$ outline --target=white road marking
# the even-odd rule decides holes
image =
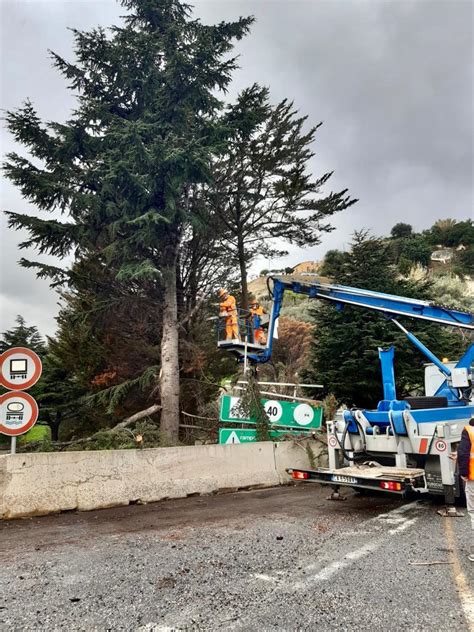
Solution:
[[[257,579],[272,583],[278,583],[278,579],[269,575],[265,574],[254,574],[253,576]]]
[[[355,550],[347,553],[340,559],[336,560],[320,570],[316,573],[297,582],[292,582],[292,586],[293,590],[300,590],[307,587],[312,584],[327,580],[356,561],[366,556],[380,547],[385,541],[383,537],[377,536],[377,539],[367,543]],[[384,535],[392,535],[404,531],[417,522],[417,517],[410,518],[404,514],[411,510],[419,507],[418,501],[415,501],[386,513],[377,516],[366,521],[365,525],[379,522],[383,525],[396,525],[389,529],[384,531]],[[254,577],[270,583],[278,583],[278,579],[268,574],[255,574]],[[305,567],[302,573],[310,573],[320,566],[317,562]],[[281,575],[281,570],[276,572]]]
[[[400,517],[388,518],[387,518],[383,521],[387,524],[399,524],[399,523],[404,521],[404,519],[401,515]]]
[[[337,573],[350,565],[354,562],[364,557],[378,549],[384,542],[384,538],[379,538],[362,546],[357,549],[346,554],[341,560],[337,560],[310,577],[293,585],[296,589],[300,589],[308,585],[329,579]],[[403,531],[415,524],[418,518],[407,519],[407,517],[403,517],[397,526],[384,532],[390,536]]]
[[[398,526],[394,528],[389,530],[387,533],[391,535],[405,530],[417,522],[418,518],[411,518],[413,519],[408,519],[406,520]]]
[[[412,509],[416,508],[420,506],[417,500],[403,505],[386,513],[380,514],[374,518],[373,518],[368,522],[376,521],[382,519],[390,518],[397,515],[406,513]]]
[[[345,555],[343,559],[336,561],[324,568],[314,575],[292,585],[294,589],[299,590],[306,587],[311,584],[330,579],[334,575],[351,564],[353,562],[365,556],[369,553],[378,548],[379,543],[372,542],[365,545],[356,550]]]
[[[141,626],[136,628],[137,632],[176,632],[176,628],[167,626],[152,622]]]

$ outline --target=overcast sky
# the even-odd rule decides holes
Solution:
[[[409,222],[418,230],[428,227],[438,218],[468,219],[473,213],[473,2],[467,0],[195,0],[195,14],[207,23],[253,14],[258,19],[249,36],[237,46],[241,68],[236,74],[229,97],[256,81],[269,86],[274,101],[289,97],[312,124],[325,121],[318,134],[312,166],[315,175],[334,169],[330,189],[346,188],[361,201],[334,219],[335,231],[324,237],[320,246],[304,250],[292,249],[289,258],[271,263],[272,267],[310,259],[320,259],[328,248],[347,248],[353,230],[367,226],[376,234],[386,234],[397,221]],[[72,60],[72,37],[67,27],[87,29],[93,26],[117,23],[123,11],[114,0],[0,0],[2,33],[1,108],[15,108],[28,96],[45,120],[64,120],[75,103],[62,78],[50,67],[48,48]],[[17,249],[23,235],[7,230],[1,217],[1,332],[12,325],[15,314],[22,314],[29,323],[38,325],[42,333],[54,333],[58,299],[47,283],[36,280],[34,273],[15,264],[21,256],[34,259],[36,254]],[[2,209],[20,212],[33,211],[9,182],[2,181]],[[15,145],[3,133],[2,151],[11,151]],[[264,260],[256,268],[268,267]]]

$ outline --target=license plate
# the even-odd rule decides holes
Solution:
[[[356,478],[348,476],[335,474],[331,476],[331,480],[335,482],[346,483],[352,484],[356,484],[359,482]]]

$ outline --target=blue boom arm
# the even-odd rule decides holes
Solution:
[[[305,282],[274,277],[270,277],[273,284],[272,292],[273,298],[273,305],[270,318],[267,345],[261,350],[249,352],[247,356],[251,362],[262,363],[268,361],[271,356],[275,327],[282,305],[285,291],[305,295],[311,298],[320,299],[334,303],[337,309],[342,310],[346,304],[379,312],[392,319],[399,326],[401,325],[394,319],[398,316],[408,317],[470,330],[474,330],[474,316],[470,313],[437,305],[433,302],[409,298],[340,285],[321,283],[317,281]],[[414,345],[442,370],[445,375],[450,376],[450,370],[444,365],[412,334],[401,327]]]

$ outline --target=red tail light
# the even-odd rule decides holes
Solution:
[[[383,481],[380,483],[380,487],[385,490],[392,491],[399,491],[403,488],[402,487],[401,483],[397,482],[389,481]]]
[[[307,472],[299,471],[293,471],[292,474],[292,478],[301,480],[302,479],[307,479],[309,478],[309,474]]]

